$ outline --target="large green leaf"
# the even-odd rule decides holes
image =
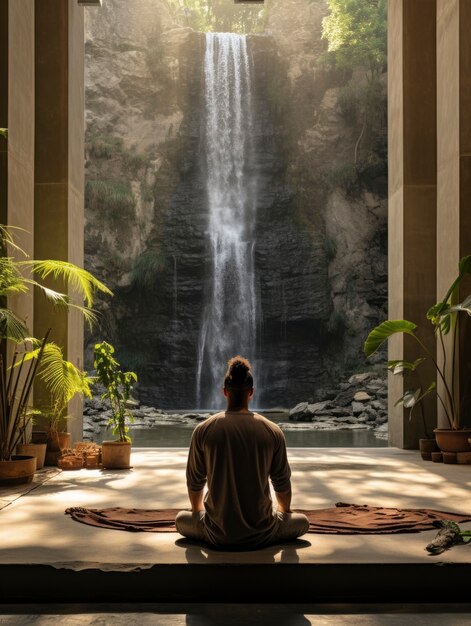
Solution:
[[[422,362],[426,360],[425,357],[420,357],[413,362],[409,362],[404,360],[392,360],[388,361],[388,368],[392,373],[394,375],[402,374],[405,370],[408,371],[415,371]]]
[[[465,312],[469,315],[471,316],[471,295],[468,295],[463,302],[450,307],[447,311],[447,315],[448,313],[457,312]]]
[[[414,407],[419,400],[421,393],[421,388],[418,388],[414,390],[407,390],[402,397],[397,400],[394,406],[397,406],[401,404],[406,408],[410,409]]]
[[[369,333],[364,345],[364,351],[367,357],[375,353],[386,340],[393,335],[399,333],[404,333],[414,335],[414,331],[417,327],[415,323],[405,320],[387,320],[378,326]]]

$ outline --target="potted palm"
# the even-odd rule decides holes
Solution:
[[[72,363],[64,359],[62,349],[53,342],[47,342],[45,346],[41,364],[38,373],[48,393],[47,400],[38,406],[37,412],[47,421],[48,427],[46,435],[47,450],[46,465],[56,465],[63,449],[70,448],[70,433],[65,432],[64,428],[69,418],[67,411],[69,402],[78,394],[87,397],[91,397],[90,385],[92,380],[87,374],[79,369]]]
[[[468,440],[471,436],[471,430],[461,427],[461,400],[456,391],[455,379],[456,373],[456,350],[458,345],[460,316],[464,314],[471,315],[471,294],[460,303],[458,302],[460,287],[465,276],[471,273],[471,255],[467,255],[460,260],[458,275],[446,293],[444,298],[429,309],[426,315],[427,320],[433,325],[441,358],[437,359],[422,341],[418,333],[418,326],[409,320],[387,320],[372,330],[365,341],[364,350],[367,357],[373,355],[385,341],[395,334],[402,333],[416,341],[422,352],[422,356],[415,361],[396,360],[388,361],[388,368],[394,374],[402,375],[416,370],[426,360],[432,361],[442,386],[440,392],[435,382],[431,382],[425,390],[421,388],[408,390],[396,403],[403,403],[405,407],[411,409],[411,416],[414,409],[429,393],[435,393],[442,406],[445,417],[448,423],[448,428],[434,428],[437,445],[444,452],[458,452],[471,451],[471,444]],[[445,341],[445,335],[451,334],[449,343]],[[448,362],[452,366],[447,369]]]
[[[126,419],[133,421],[132,413],[127,407],[127,403],[130,399],[133,384],[137,381],[137,375],[133,372],[123,372],[118,361],[113,356],[115,351],[114,347],[105,341],[94,345],[94,367],[96,371],[96,377],[95,381],[103,386],[105,390],[101,399],[109,402],[111,410],[111,416],[109,420],[113,435],[118,437],[113,441],[103,441],[102,446],[102,463],[104,468],[121,469],[130,469],[131,440],[128,434],[129,428],[126,423]]]
[[[13,233],[15,228],[0,225],[0,431],[0,461],[4,472],[11,478],[16,445],[21,443],[30,424],[31,416],[31,400],[33,385],[40,371],[43,380],[47,380],[47,371],[51,377],[50,382],[54,386],[54,376],[58,371],[53,368],[64,367],[65,361],[48,339],[49,332],[40,340],[32,338],[24,320],[20,319],[8,305],[8,297],[28,292],[31,288],[35,288],[57,306],[80,311],[90,325],[95,321],[96,316],[92,308],[94,296],[97,291],[112,295],[109,289],[83,268],[67,262],[52,260],[31,260],[22,249],[15,244]],[[50,278],[57,279],[64,282],[75,295],[74,301],[67,295],[46,287],[43,281]],[[83,306],[75,302],[80,296],[84,301]],[[43,358],[47,353],[48,357],[43,365]]]

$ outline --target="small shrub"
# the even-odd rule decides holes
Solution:
[[[341,88],[338,94],[337,103],[340,113],[347,123],[351,125],[355,124],[358,120],[360,112],[361,106],[360,96],[356,87],[352,84],[348,84]]]
[[[336,257],[337,251],[337,244],[336,240],[332,237],[328,236],[326,236],[324,244],[325,246],[325,251],[326,257],[328,262],[330,262]]]
[[[336,309],[334,309],[331,314],[327,323],[326,328],[327,332],[332,338],[341,339],[345,333],[346,327],[346,318],[344,312]]]
[[[347,195],[352,196],[358,194],[360,187],[360,183],[361,183],[358,169],[354,163],[343,163],[330,171],[328,175],[328,180],[331,187],[337,187],[343,190]]]
[[[147,250],[136,259],[134,266],[131,272],[131,281],[133,286],[143,290],[151,289],[156,284],[165,268],[165,262],[164,257],[155,251]]]
[[[110,138],[97,137],[89,142],[89,152],[90,156],[99,159],[109,159],[121,152],[123,145],[122,139],[109,137]]]
[[[146,163],[146,159],[143,155],[129,151],[123,151],[123,163],[126,169],[132,172],[132,174],[137,175],[141,169],[145,167]]]
[[[85,192],[85,196],[87,207],[110,220],[129,220],[135,217],[135,208],[136,200],[132,191],[128,183],[109,181],[104,181],[96,180],[87,182]]]

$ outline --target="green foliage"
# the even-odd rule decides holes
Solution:
[[[263,4],[256,4],[251,6],[247,4],[237,4],[230,0],[168,0],[177,18],[196,30],[206,32],[225,32],[250,33],[262,31],[265,23],[266,10]]]
[[[130,170],[132,174],[137,175],[146,165],[146,160],[144,156],[133,151],[123,151],[123,163],[126,170]]]
[[[44,347],[44,351],[38,373],[49,395],[49,401],[38,406],[40,414],[46,417],[49,422],[49,430],[57,431],[62,420],[67,419],[67,405],[77,394],[91,398],[90,384],[94,381],[87,374],[79,369],[72,363],[64,359],[62,348],[53,342],[47,342]],[[29,353],[26,358],[37,358],[38,349]]]
[[[16,445],[24,439],[26,430],[31,420],[31,413],[29,413],[29,404],[34,381],[41,361],[49,332],[45,337],[37,349],[37,358],[25,358],[31,351],[31,342],[27,342],[16,344],[9,367],[4,359],[4,355],[0,353],[0,461],[8,461],[15,452]]]
[[[133,220],[135,217],[135,211],[136,199],[128,182],[119,182],[111,181],[95,180],[86,182],[85,195],[87,207],[106,219],[111,221],[120,220]]]
[[[329,185],[333,187],[337,187],[343,190],[346,195],[352,197],[356,196],[360,192],[361,186],[360,174],[359,170],[354,163],[347,162],[341,164],[334,168],[328,173],[327,178]]]
[[[4,226],[0,226],[0,250],[5,256],[0,256],[0,299],[5,302],[8,297],[27,292],[35,286],[52,304],[68,309],[74,309],[79,311],[90,325],[97,319],[92,307],[96,293],[101,292],[112,296],[111,291],[101,282],[86,270],[66,261],[29,259],[25,252],[15,244],[13,235],[14,229]],[[31,334],[23,320],[19,319],[13,311],[6,306],[1,306],[0,311],[0,340],[10,339],[14,341],[22,341]],[[72,295],[66,294],[47,287],[43,282],[51,278],[67,286]],[[23,257],[19,260],[12,256],[6,256],[9,247]],[[84,307],[73,300],[73,296],[86,301]]]
[[[109,159],[119,154],[123,148],[123,140],[120,138],[99,136],[89,141],[88,147],[90,156],[99,159]]]
[[[334,63],[337,68],[352,69],[359,66],[366,66],[373,75],[382,71],[387,61],[387,0],[327,0],[330,13],[323,21],[323,36],[328,42],[328,56]]]
[[[7,297],[28,291],[34,287],[51,302],[68,310],[77,309],[91,325],[96,318],[92,308],[96,292],[111,294],[110,290],[86,270],[67,262],[52,260],[32,260],[15,242],[13,234],[16,228],[0,225],[0,301],[0,339],[2,343],[0,354],[0,460],[9,460],[17,443],[23,439],[32,414],[29,403],[34,382],[40,376],[51,396],[51,409],[56,419],[62,417],[68,401],[77,393],[89,394],[89,379],[72,364],[63,359],[61,348],[48,340],[49,331],[41,341],[31,337],[25,322],[7,307]],[[64,294],[45,286],[42,281],[51,279],[61,282],[73,295]],[[3,356],[10,351],[13,356],[8,367]],[[84,305],[75,303],[79,299],[86,300]],[[8,254],[19,254],[21,261]]]
[[[340,113],[347,123],[351,125],[357,123],[360,116],[361,106],[361,92],[356,84],[349,83],[339,89],[337,103]]]
[[[149,203],[154,201],[154,195],[152,187],[150,186],[146,183],[141,183],[141,195],[142,199],[144,202]]]
[[[165,260],[163,256],[156,252],[151,250],[148,250],[137,257],[131,273],[131,281],[134,286],[140,289],[145,290],[152,288],[158,281],[165,268]]]
[[[326,236],[324,242],[326,257],[328,262],[330,262],[336,257],[337,251],[337,244],[336,240],[332,237],[328,236]]]
[[[327,323],[326,328],[327,332],[332,338],[341,339],[345,333],[346,327],[346,319],[345,314],[342,310],[334,309],[331,314]]]
[[[97,375],[96,382],[101,383],[105,387],[105,391],[102,396],[102,400],[109,400],[112,414],[108,424],[113,427],[113,434],[118,436],[118,440],[122,442],[130,441],[130,437],[128,436],[129,428],[126,424],[126,418],[133,420],[132,414],[126,407],[126,402],[130,399],[133,384],[137,381],[137,375],[131,371],[123,372],[118,361],[113,356],[115,351],[114,347],[105,341],[95,345],[94,350],[94,365]]]
[[[455,376],[455,353],[459,338],[459,315],[464,313],[471,317],[471,295],[467,296],[461,303],[457,302],[461,284],[464,278],[471,273],[471,255],[467,255],[460,260],[458,277],[453,281],[444,298],[429,309],[426,316],[433,326],[435,335],[438,340],[438,345],[441,349],[441,361],[437,360],[435,356],[420,339],[416,332],[418,327],[412,322],[405,320],[389,320],[382,323],[370,332],[364,344],[364,351],[367,357],[373,355],[386,340],[398,333],[406,334],[414,339],[420,347],[424,356],[417,359],[413,363],[401,360],[389,360],[388,369],[394,374],[401,375],[408,372],[413,372],[426,360],[432,361],[438,376],[442,381],[444,392],[444,397],[437,391],[437,396],[442,405],[450,427],[455,430],[460,427],[460,398],[456,397]],[[410,390],[397,402],[412,410],[425,397],[436,390],[436,384],[434,380],[423,393],[421,388]],[[445,345],[444,338],[452,330],[453,335],[450,349]],[[447,376],[446,361],[452,364],[450,377]],[[452,353],[447,354],[448,350]]]

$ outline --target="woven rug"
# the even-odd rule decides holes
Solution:
[[[446,512],[429,509],[400,509],[341,503],[337,503],[333,508],[310,510],[295,510],[306,515],[310,521],[309,533],[326,534],[375,534],[414,533],[435,529],[444,518],[459,523],[471,521],[471,514]],[[74,507],[66,509],[65,514],[70,515],[75,521],[96,527],[133,532],[176,532],[175,517],[180,509],[133,509],[117,507],[102,509]]]

